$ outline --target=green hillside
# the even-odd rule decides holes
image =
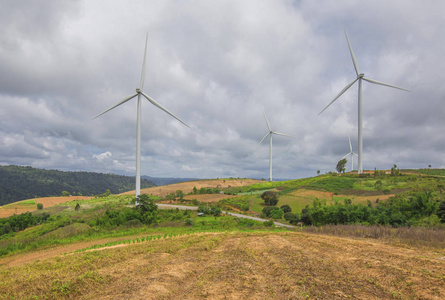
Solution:
[[[0,299],[86,299],[97,298],[172,299],[185,298],[235,299],[239,297],[265,299],[408,298],[438,299],[445,297],[443,281],[445,277],[445,211],[444,178],[435,176],[404,174],[394,176],[382,174],[360,177],[356,175],[323,175],[310,178],[271,183],[267,182],[224,190],[228,198],[213,203],[184,199],[181,190],[164,198],[142,195],[139,207],[134,207],[134,195],[111,195],[72,201],[35,211],[0,219]],[[279,208],[287,204],[301,223],[297,224],[279,214],[263,215],[264,204],[261,196],[265,190],[276,194]],[[156,204],[161,201],[174,204],[197,205],[199,210],[160,209]],[[263,222],[222,214],[221,210],[263,217],[270,221]],[[295,224],[295,228],[280,228],[273,225],[273,221]]]
[[[125,192],[134,189],[135,181],[134,177],[111,174],[106,174],[90,172],[68,172],[56,170],[48,170],[12,165],[0,166],[0,205],[3,205],[21,200],[37,197],[57,196],[61,195],[64,190],[73,195],[93,195],[105,193],[107,189],[113,194]],[[154,186],[154,184],[145,179],[141,179],[141,188],[146,188]]]

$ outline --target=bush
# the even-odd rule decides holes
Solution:
[[[42,203],[38,203],[37,205],[37,209],[39,210],[43,209],[43,204]]]
[[[222,212],[220,208],[215,206],[212,206],[211,209],[211,214],[216,217],[217,215],[218,217],[221,213]]]
[[[270,214],[270,218],[275,219],[282,219],[283,215],[283,211],[280,209],[274,209],[276,210],[272,210]]]
[[[266,227],[273,227],[274,225],[274,221],[272,220],[267,221],[263,222],[263,225]]]
[[[184,222],[186,226],[193,226],[194,224],[194,220],[190,218],[189,218],[184,221]]]
[[[284,219],[289,222],[289,223],[293,225],[297,224],[300,220],[298,215],[290,212],[288,212],[284,214]]]
[[[279,210],[279,208],[275,206],[268,206],[263,208],[262,212],[265,217],[270,217],[271,213],[275,210]]]

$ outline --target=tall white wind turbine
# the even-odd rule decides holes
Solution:
[[[293,136],[288,135],[281,133],[276,132],[272,130],[266,116],[265,112],[263,112],[269,132],[266,134],[257,146],[256,148],[258,148],[265,139],[269,136],[270,141],[269,166],[269,181],[273,182],[272,181],[272,135],[274,134],[293,138]]]
[[[353,170],[353,164],[354,156],[358,156],[357,154],[353,152],[352,147],[350,136],[349,135],[349,140],[350,152],[341,158],[343,159],[349,156],[351,157],[351,173]]]
[[[363,171],[362,150],[363,150],[362,127],[362,79],[370,83],[386,86],[406,91],[410,91],[409,90],[385,83],[364,77],[364,74],[359,72],[358,64],[350,43],[346,30],[345,33],[349,48],[353,64],[356,72],[357,78],[346,86],[319,114],[319,115],[325,110],[343,94],[347,90],[357,81],[359,82],[358,85],[358,164],[359,164],[358,168],[358,172],[360,175]]]
[[[141,143],[141,95],[145,98],[152,104],[165,112],[182,123],[186,126],[190,128],[188,125],[173,114],[152,98],[143,92],[143,88],[145,76],[146,55],[148,35],[147,34],[146,39],[145,48],[143,61],[142,68],[140,87],[136,89],[136,93],[133,94],[127,97],[117,104],[111,107],[99,114],[92,119],[94,119],[111,110],[123,104],[128,101],[137,96],[137,115],[136,138],[136,184],[135,193],[136,199],[140,194],[140,179],[141,149],[140,151]]]

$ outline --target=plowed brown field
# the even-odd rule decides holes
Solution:
[[[345,299],[445,299],[445,251],[403,247],[381,243],[375,240],[358,240],[293,232],[225,233],[197,234],[171,238],[56,257],[12,267],[0,264],[0,274],[3,278],[0,287],[0,294],[12,298],[28,298],[89,299]]]

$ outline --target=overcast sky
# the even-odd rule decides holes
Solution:
[[[389,169],[395,163],[401,168],[445,168],[445,13],[445,2],[441,0],[429,1],[383,0],[361,1],[165,1],[37,1],[1,0],[0,8],[0,164],[28,165],[39,168],[135,175],[136,98],[93,120],[96,115],[134,93],[140,82],[146,34],[148,42],[144,91],[189,125],[190,129],[146,101],[142,101],[142,174],[157,177],[192,177],[201,178],[242,177],[269,178],[269,140],[255,149],[268,130],[263,115],[264,110],[273,130],[296,137],[273,136],[273,178],[302,178],[335,170],[336,164],[349,150],[349,136],[357,153],[357,83],[319,116],[320,111],[350,82],[356,78],[344,31],[348,33],[360,70],[367,77],[412,90],[408,92],[363,82],[363,169]]]

